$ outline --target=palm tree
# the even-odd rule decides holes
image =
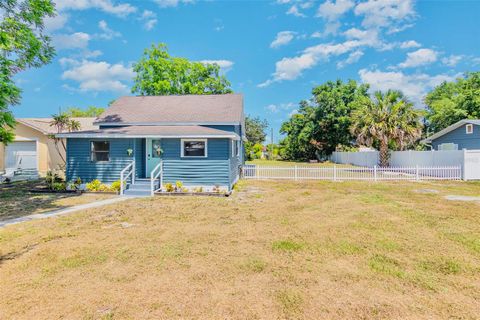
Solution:
[[[65,113],[60,113],[52,116],[52,120],[49,125],[56,128],[56,133],[62,133],[66,131],[71,132],[80,130],[81,126],[80,122],[76,120],[72,119]],[[66,159],[62,156],[66,151],[66,147],[64,139],[55,137],[55,134],[48,136],[55,141],[54,142],[57,151],[63,162],[66,163]],[[60,151],[60,147],[64,150]]]
[[[373,99],[367,97],[359,101],[357,109],[352,114],[352,125],[350,129],[352,134],[356,137],[357,143],[369,146],[378,146],[380,153],[380,165],[383,167],[388,166],[389,154],[389,145],[401,151],[411,145],[421,136],[422,129],[422,125],[421,121],[422,111],[414,109],[413,104],[406,99],[400,91],[389,90],[385,93],[378,91],[374,93]]]

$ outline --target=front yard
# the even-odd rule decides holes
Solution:
[[[10,184],[0,184],[0,221],[43,212],[55,210],[105,199],[112,197],[110,194],[83,194],[79,195],[74,193],[33,193],[29,191],[36,187],[44,184],[42,179],[37,181],[20,181]]]
[[[418,183],[314,182],[301,183],[262,181],[242,181],[238,192],[227,198],[196,197],[135,199],[58,218],[18,224],[0,230],[0,318],[33,319],[73,318],[90,319],[160,319],[183,318],[214,319],[274,319],[279,318],[332,319],[399,318],[403,319],[436,318],[477,318],[480,308],[480,202],[448,201],[444,197],[448,195],[480,196],[480,184],[459,182]]]

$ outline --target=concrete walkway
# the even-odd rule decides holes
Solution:
[[[57,210],[46,212],[36,214],[0,221],[0,228],[10,225],[19,223],[29,221],[64,215],[77,211],[87,209],[99,207],[119,202],[130,199],[137,198],[124,196],[122,197],[117,197],[85,204],[73,206],[71,207]]]

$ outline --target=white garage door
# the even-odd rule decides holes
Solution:
[[[6,146],[5,151],[5,163],[7,169],[37,169],[37,158],[36,141],[16,141],[18,142],[13,142]]]

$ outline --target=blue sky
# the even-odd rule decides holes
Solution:
[[[328,80],[353,79],[371,84],[372,90],[401,89],[421,109],[424,94],[444,80],[452,80],[467,71],[480,70],[480,38],[478,31],[480,24],[480,1],[346,0],[312,1],[304,0],[238,1],[148,0],[56,0],[58,15],[47,21],[46,27],[57,49],[57,56],[50,65],[19,74],[16,79],[23,91],[22,105],[14,107],[16,117],[37,117],[48,116],[68,107],[107,106],[108,102],[122,95],[129,95],[133,74],[131,66],[152,43],[166,42],[172,55],[200,61],[217,61],[232,84],[234,91],[244,93],[246,113],[266,118],[277,133],[282,122],[295,112],[299,101],[309,97],[312,87]]]

